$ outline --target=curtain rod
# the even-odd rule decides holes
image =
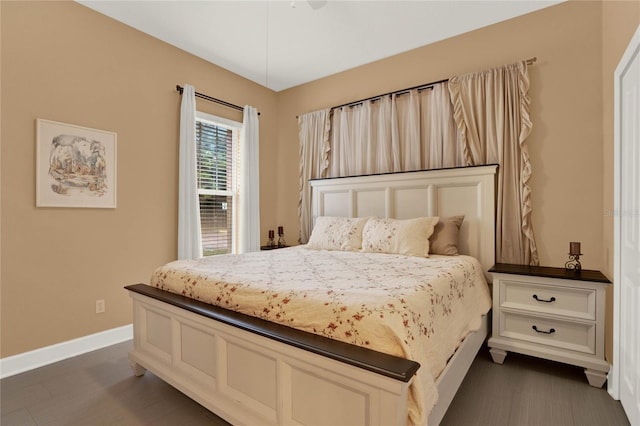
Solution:
[[[340,105],[331,107],[330,111],[347,106],[355,106],[367,101],[382,98],[386,96],[393,95],[397,95],[407,93],[412,90],[418,89],[419,90],[424,89],[431,88],[437,84],[443,83],[449,81],[449,78],[437,81],[424,84],[391,92],[374,96],[367,98],[355,101],[350,102]],[[529,66],[536,62],[537,57],[533,57],[526,60],[526,64]]]
[[[195,92],[195,96],[206,100],[212,102],[220,104],[227,107],[241,111],[244,111],[244,108],[240,106],[221,100],[199,92]],[[176,84],[176,90],[182,95],[184,88]],[[260,115],[259,111],[257,115]]]

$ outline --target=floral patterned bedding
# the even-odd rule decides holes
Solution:
[[[480,327],[481,317],[490,310],[491,300],[481,266],[477,260],[468,256],[434,256],[427,258],[375,253],[315,250],[300,246],[290,248],[237,255],[222,255],[193,260],[174,261],[157,269],[150,280],[152,286],[291,327],[419,362],[421,366],[411,386],[408,423],[421,424],[437,401],[436,379],[463,338]]]

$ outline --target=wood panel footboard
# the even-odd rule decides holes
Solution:
[[[406,424],[408,389],[419,367],[418,363],[301,331],[230,311],[142,284],[126,286],[133,300],[134,320],[134,346],[130,356],[135,375],[141,375],[147,369],[234,425],[281,424],[381,425]]]

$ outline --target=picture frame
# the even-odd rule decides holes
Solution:
[[[116,208],[116,189],[117,133],[42,119],[36,119],[36,207],[99,208]]]

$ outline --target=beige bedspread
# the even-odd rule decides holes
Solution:
[[[150,284],[159,288],[298,329],[417,361],[421,366],[411,386],[408,423],[421,424],[437,401],[436,379],[465,335],[479,328],[481,315],[487,313],[491,305],[489,292],[479,261],[469,256],[436,256],[425,258],[386,254],[315,250],[300,246],[290,248],[239,255],[221,255],[190,261],[175,261],[156,269]]]

